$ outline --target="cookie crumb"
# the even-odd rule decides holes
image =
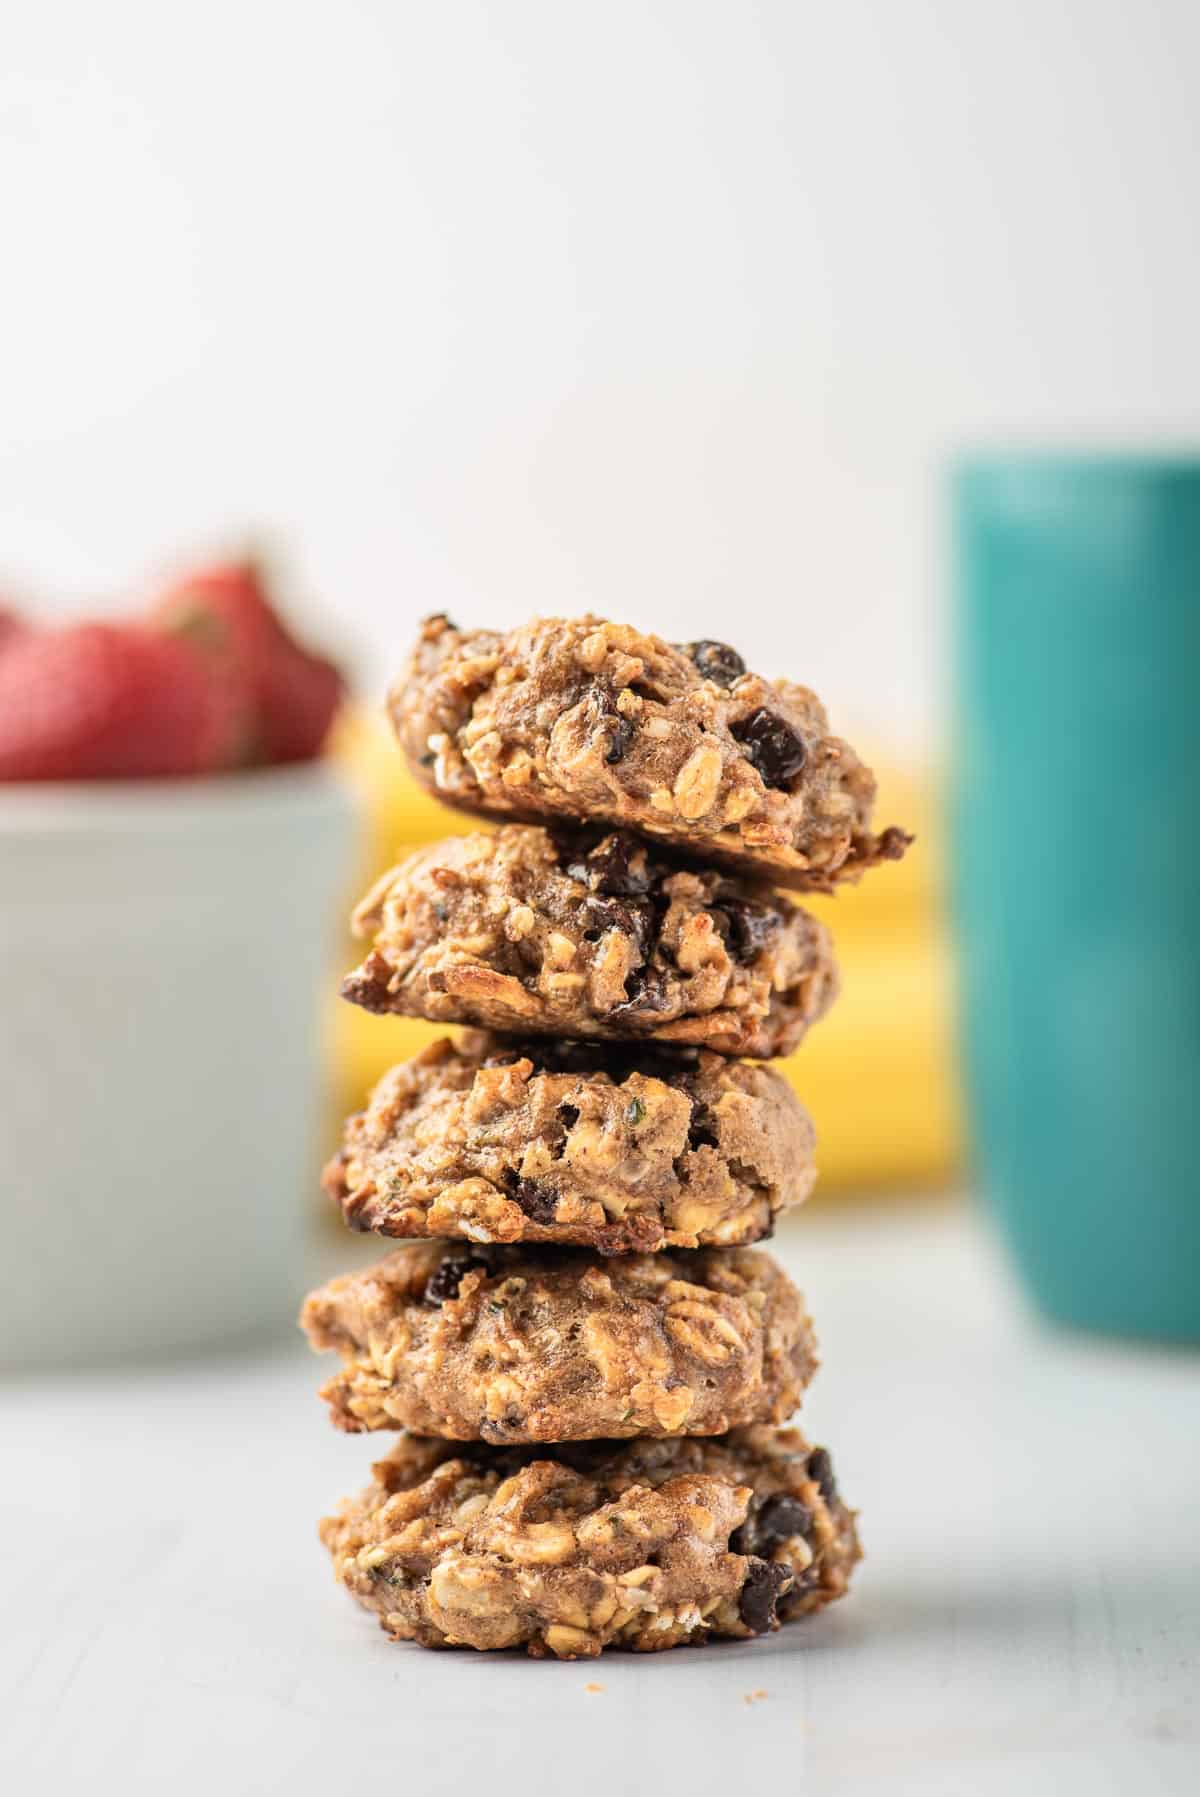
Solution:
[[[768,1691],[761,1688],[743,1694],[743,1701],[747,1706],[751,1706],[755,1703],[767,1699],[769,1695]]]
[[[595,1682],[589,1682],[584,1687],[585,1693],[594,1694],[603,1694],[605,1690],[605,1685]]]

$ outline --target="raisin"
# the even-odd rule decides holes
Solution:
[[[756,1635],[768,1630],[776,1620],[776,1602],[792,1578],[789,1566],[752,1558],[739,1597],[739,1616],[743,1623]]]
[[[731,898],[724,901],[720,909],[727,921],[728,932],[725,938],[736,959],[743,964],[749,964],[771,945],[780,932],[781,922],[778,913],[764,905],[741,899]]]
[[[792,727],[762,706],[747,718],[731,726],[731,734],[744,745],[749,758],[768,786],[782,790],[803,768],[807,759],[807,749],[802,739]]]
[[[728,688],[746,672],[746,666],[740,655],[728,645],[718,641],[705,639],[680,646],[691,659],[703,677],[720,686]]]
[[[826,1449],[818,1448],[813,1450],[809,1457],[807,1470],[809,1478],[817,1483],[822,1498],[828,1503],[833,1503],[838,1493],[830,1455]]]
[[[425,1304],[436,1307],[457,1298],[462,1279],[470,1270],[487,1268],[488,1263],[479,1256],[469,1255],[449,1256],[441,1261],[428,1280],[425,1287],[423,1296]]]
[[[523,1178],[510,1169],[505,1174],[504,1181],[509,1193],[527,1218],[532,1222],[540,1224],[551,1224],[555,1219],[558,1195],[553,1188],[539,1181]]]

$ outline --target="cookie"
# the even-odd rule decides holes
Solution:
[[[724,1637],[747,1638],[813,1613],[843,1594],[860,1551],[853,1515],[838,1496],[827,1451],[811,1448],[798,1431],[758,1427],[716,1438],[572,1444],[541,1458],[534,1449],[471,1448],[406,1435],[374,1470],[374,1483],[320,1525],[321,1538],[333,1557],[336,1576],[394,1639],[488,1650],[524,1647],[533,1657],[590,1658],[609,1645],[650,1652]]]
[[[431,617],[389,701],[394,726],[415,776],[447,802],[471,810],[530,820],[600,820],[659,838],[706,865],[716,862],[796,888],[822,889],[904,852],[908,839],[899,829],[870,834],[875,778],[845,742],[829,734],[824,708],[808,688],[751,674],[733,649],[712,640],[678,645],[592,617],[538,620],[506,634],[489,630],[461,631],[443,616]]]
[[[338,1350],[345,1366],[322,1390],[337,1426],[352,1432],[403,1427],[421,1434],[508,1444],[603,1438],[721,1434],[738,1425],[782,1421],[792,1414],[818,1363],[812,1327],[797,1289],[769,1255],[751,1250],[700,1250],[596,1260],[584,1251],[529,1247],[470,1247],[421,1241],[399,1248],[371,1270],[339,1277],[307,1298],[300,1321],[314,1348]]]
[[[804,911],[760,883],[681,865],[627,832],[569,832],[512,824],[496,832],[449,839],[421,850],[382,878],[353,914],[356,934],[374,939],[370,955],[343,983],[343,995],[367,1009],[518,1032],[616,1040],[634,1037],[701,1045],[720,1052],[766,1058],[790,1053],[834,1000],[837,984],[828,931]]]
[[[538,1242],[587,1246],[606,1254],[753,1242],[769,1233],[777,1210],[805,1199],[815,1180],[813,1127],[784,1078],[760,1063],[729,1060],[704,1050],[511,1040],[468,1031],[458,1045],[443,1039],[383,1076],[364,1111],[348,1121],[343,1151],[326,1169],[325,1184],[351,1226],[392,1236],[452,1237],[478,1242]]]

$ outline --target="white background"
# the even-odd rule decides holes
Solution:
[[[1197,75],[1200,11],[1190,0],[846,0],[836,4],[541,0],[210,0],[187,7],[144,0],[0,2],[0,581],[60,610],[145,578],[178,552],[253,531],[282,549],[304,609],[379,685],[423,610],[480,622],[589,605],[672,633],[729,635],[758,664],[808,679],[827,694],[836,719],[919,745],[936,729],[940,687],[937,474],[946,447],[969,439],[1183,439],[1200,425]]]

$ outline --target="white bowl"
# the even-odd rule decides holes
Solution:
[[[294,1313],[304,1270],[306,1195],[314,1190],[322,1091],[320,998],[331,967],[335,913],[352,862],[353,808],[346,790],[328,766],[314,765],[194,781],[0,787],[0,1362],[32,1366],[204,1348],[277,1328]]]

